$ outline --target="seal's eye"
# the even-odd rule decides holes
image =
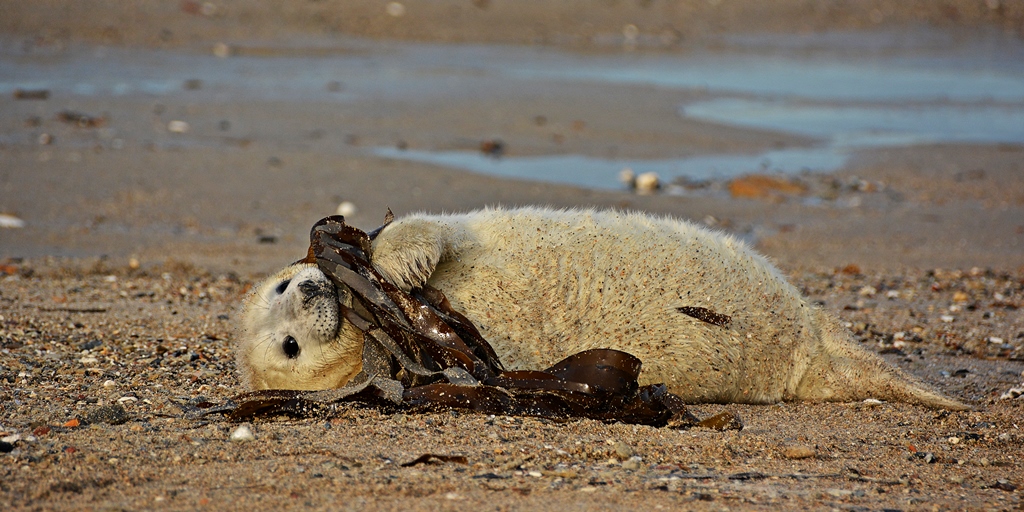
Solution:
[[[288,287],[290,283],[291,279],[280,282],[278,285],[275,289],[275,293],[279,295],[284,293]]]
[[[286,356],[290,359],[293,359],[297,357],[300,351],[299,345],[295,338],[291,336],[286,336],[283,342],[282,347]]]

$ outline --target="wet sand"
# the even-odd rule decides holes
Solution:
[[[726,181],[680,195],[647,195],[509,180],[371,156],[365,149],[380,146],[470,149],[486,138],[501,137],[512,155],[563,153],[672,157],[683,151],[750,152],[808,142],[788,135],[678,119],[679,92],[594,84],[568,90],[540,83],[532,90],[497,89],[452,103],[420,99],[339,106],[331,101],[198,101],[186,91],[168,96],[0,98],[0,212],[25,220],[24,229],[0,228],[0,504],[5,509],[195,508],[590,509],[597,507],[664,508],[1013,509],[1021,506],[1024,399],[999,399],[1024,379],[1024,183],[1021,144],[924,146],[863,152],[836,174],[799,176],[805,195],[773,193],[754,199],[730,199]],[[460,211],[492,204],[614,207],[678,216],[739,235],[773,259],[810,298],[836,313],[865,346],[976,410],[951,413],[898,404],[698,405],[693,411],[703,417],[728,408],[745,421],[742,431],[673,430],[585,421],[564,422],[455,412],[396,414],[354,407],[331,419],[256,421],[252,443],[229,442],[236,425],[219,418],[183,419],[191,401],[222,401],[240,392],[231,352],[238,301],[259,278],[304,254],[309,226],[344,201],[355,203],[354,225],[375,228],[388,205],[396,212]],[[274,4],[219,4],[224,10],[204,16],[201,3],[160,3],[163,17],[62,3],[45,15],[11,4],[1,22],[6,43],[32,46],[33,58],[102,45],[209,49],[218,40],[249,48],[275,48],[281,36],[326,31],[374,38],[533,44],[539,41],[587,52],[619,48],[624,18],[656,37],[667,7],[658,2],[619,5],[572,2],[513,10],[503,2],[449,2],[449,21],[407,8],[402,18],[381,14],[382,2],[352,2],[342,17],[339,4],[325,0],[281,15]],[[717,10],[695,3],[690,23],[671,27],[683,37],[642,39],[651,51],[686,51],[686,44],[712,45],[722,33],[866,28],[927,23],[953,31],[1021,29],[1017,3],[980,11],[985,2],[924,3],[879,2],[868,10],[784,1],[770,14],[735,3]],[[108,119],[102,127],[80,127],[56,119],[66,108]],[[427,453],[466,456],[466,463],[399,466]],[[167,131],[170,120],[187,119],[191,128],[184,134]],[[459,16],[473,16],[478,23],[450,23]]]

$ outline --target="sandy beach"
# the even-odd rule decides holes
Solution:
[[[956,53],[979,39],[1015,48],[1024,29],[1024,6],[1015,2],[772,2],[566,2],[440,1],[428,9],[408,2],[311,2],[70,2],[0,3],[0,84],[0,211],[0,287],[0,508],[18,510],[255,508],[577,510],[604,508],[678,509],[1013,510],[1024,504],[1024,398],[1000,398],[1024,382],[1024,140],[893,145],[852,152],[837,170],[771,176],[742,189],[751,174],[667,183],[659,194],[505,178],[402,157],[381,156],[380,150],[476,153],[482,142],[501,140],[506,163],[544,156],[580,155],[598,160],[664,160],[820,148],[813,136],[680,116],[680,104],[717,104],[714,89],[542,77],[512,80],[484,65],[491,55],[532,56],[558,63],[637,55],[671,59],[734,52],[746,38],[878,31],[890,38],[869,50],[883,56],[912,44],[890,34],[919,33],[934,39],[920,52]],[[248,424],[256,440],[231,442],[238,425],[221,417],[185,418],[197,403],[224,401],[241,392],[232,355],[239,301],[261,278],[305,254],[310,226],[346,202],[351,224],[371,230],[386,213],[464,211],[490,205],[620,208],[674,216],[737,235],[768,256],[810,299],[836,314],[864,347],[975,409],[965,412],[936,411],[899,403],[703,404],[692,408],[702,418],[728,409],[744,420],[740,431],[677,430],[579,420],[565,422],[451,411],[405,414],[354,406],[331,418],[261,420]],[[269,61],[312,87],[278,90],[258,68]],[[1017,112],[1020,100],[990,98],[964,102]],[[342,76],[317,69],[335,58],[360,72]],[[460,456],[448,462],[402,466],[425,454]],[[401,74],[424,55],[424,69]]]

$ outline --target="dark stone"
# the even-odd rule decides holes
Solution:
[[[120,404],[115,404],[97,407],[86,413],[82,419],[87,423],[104,423],[112,425],[118,425],[126,423],[130,419],[128,414]]]
[[[96,339],[80,344],[80,350],[90,350],[94,348],[98,347],[102,345],[102,340]]]

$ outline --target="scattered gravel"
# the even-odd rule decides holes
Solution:
[[[853,269],[794,274],[795,283],[846,321],[862,344],[950,394],[978,405],[975,411],[950,413],[896,403],[737,405],[694,405],[696,415],[707,418],[725,410],[744,419],[743,431],[699,428],[676,430],[585,421],[556,422],[528,417],[491,416],[462,411],[398,414],[353,405],[332,418],[259,421],[260,443],[237,442],[254,439],[250,425],[233,425],[216,416],[190,421],[184,414],[204,404],[222,402],[239,392],[231,355],[231,313],[254,279],[167,268],[90,271],[21,261],[14,273],[0,279],[0,298],[6,305],[0,321],[0,448],[5,490],[2,506],[18,508],[43,501],[56,508],[78,508],[94,501],[130,508],[208,503],[257,506],[255,495],[237,489],[285,484],[259,499],[258,506],[283,506],[297,499],[322,507],[350,501],[373,507],[404,506],[431,508],[450,501],[476,507],[500,501],[544,508],[602,506],[630,503],[670,506],[701,502],[751,506],[896,508],[1016,506],[1019,502],[1022,401],[998,398],[1020,382],[1022,273],[986,270],[930,271],[866,275]],[[937,317],[954,305],[961,320],[947,325]],[[438,455],[422,465],[400,466],[428,454]],[[177,493],[180,481],[192,482],[188,495]],[[67,308],[67,304],[104,304],[104,308]],[[879,291],[868,299],[860,292],[868,285]]]

